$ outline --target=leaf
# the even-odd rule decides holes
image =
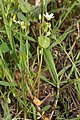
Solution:
[[[37,120],[36,115],[36,109],[34,105],[32,103],[33,112],[33,116],[34,120]]]
[[[39,111],[42,113],[48,110],[49,108],[50,110],[51,105],[48,105],[44,107]]]
[[[24,22],[26,22],[29,26],[29,22],[25,16],[20,12],[17,13],[18,18]]]
[[[15,83],[10,82],[0,81],[0,85],[5,86],[17,86],[17,84]]]
[[[0,79],[3,79],[4,78],[4,74],[2,68],[0,66]]]
[[[0,45],[0,49],[1,53],[5,53],[9,51],[10,50],[6,42],[4,42]]]
[[[45,51],[44,49],[44,58],[47,66],[51,74],[54,84],[55,85],[58,80],[58,76],[57,72],[53,58],[53,57],[50,50],[46,49]]]
[[[52,39],[56,40],[50,45],[49,49],[53,48],[54,47],[63,41],[67,36],[70,32],[75,31],[70,29],[72,28],[70,26],[62,35],[57,38],[56,37],[53,33],[52,38]],[[58,42],[56,42],[57,39]]]
[[[35,42],[37,41],[33,38],[29,36],[27,36],[24,34],[20,32],[16,32],[16,34],[21,35],[23,36],[21,37],[23,37],[30,41]],[[18,39],[19,39],[19,38],[18,37]]]
[[[50,44],[50,38],[49,38],[46,36],[39,36],[38,38],[38,42],[41,47],[44,48],[48,48]]]
[[[30,8],[30,4],[28,2],[24,2],[24,0],[18,0],[18,4],[19,2],[21,7],[22,12],[26,13],[29,12]]]
[[[41,80],[42,80],[53,86],[54,86],[52,82],[44,76],[42,75],[40,75]]]

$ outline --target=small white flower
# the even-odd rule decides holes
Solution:
[[[21,22],[19,21],[13,20],[13,22],[15,22],[17,24],[21,24]]]
[[[46,14],[43,14],[44,16],[47,20],[52,20],[50,19],[54,18],[54,14],[53,13],[49,14],[48,13],[47,11]]]

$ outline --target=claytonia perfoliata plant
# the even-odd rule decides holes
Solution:
[[[38,37],[38,42],[40,47],[45,49],[49,47],[50,45],[50,37],[49,37],[51,33],[51,22],[49,20],[52,20],[50,19],[54,18],[54,14],[53,13],[49,14],[50,13],[46,12],[47,13],[42,15],[48,20],[46,22],[44,18],[44,20],[45,21],[41,22],[41,17],[42,17],[40,13],[39,18],[41,25],[40,23],[41,27],[40,28],[42,32],[43,33],[39,35],[41,36]]]
[[[45,18],[49,21],[50,20],[53,18],[54,18],[54,14],[53,13],[49,14],[47,11],[46,14],[43,14]]]

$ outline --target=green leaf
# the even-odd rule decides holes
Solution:
[[[9,51],[10,50],[6,42],[4,42],[0,45],[0,49],[1,53],[5,53]]]
[[[18,4],[19,2],[21,7],[22,12],[26,13],[29,12],[30,8],[30,4],[28,2],[24,2],[24,0],[18,0]]]
[[[50,38],[49,38],[46,36],[39,36],[38,38],[38,42],[40,46],[40,47],[44,48],[48,48],[50,44]]]
[[[40,112],[42,113],[48,110],[49,108],[50,110],[51,105],[46,105],[48,106],[43,107]]]
[[[0,65],[0,79],[3,79],[4,78],[4,74],[2,69]]]
[[[33,115],[34,120],[37,120],[36,115],[36,109],[34,105],[32,103]]]
[[[3,86],[17,86],[17,84],[15,83],[10,82],[0,81],[0,85]]]
[[[24,22],[26,22],[29,26],[29,22],[25,16],[20,12],[17,13],[18,18]]]
[[[72,28],[70,26],[62,35],[57,38],[56,37],[53,33],[52,35],[52,39],[56,40],[50,45],[49,49],[53,48],[54,47],[60,43],[64,40],[65,40],[65,39],[70,32],[75,31],[70,29]],[[56,42],[57,41],[59,42]]]
[[[46,82],[51,85],[53,86],[55,85],[51,82],[53,81],[51,81],[44,76],[42,75],[40,75],[41,80]]]
[[[53,58],[53,57],[50,50],[46,49],[44,51],[44,58],[47,66],[49,70],[53,80],[53,83],[55,86],[58,80],[58,76],[57,72]]]

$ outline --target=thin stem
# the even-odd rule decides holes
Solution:
[[[49,120],[52,120],[53,115],[55,110],[57,107],[57,105],[59,97],[60,85],[60,81],[58,81],[57,84],[57,92],[55,104],[53,105],[53,109],[51,114],[49,118]]]
[[[58,81],[57,84],[57,93],[56,97],[55,106],[54,106],[56,109],[58,101],[59,97],[60,85],[60,81]]]
[[[41,68],[42,64],[43,53],[43,49],[42,47],[41,52],[40,61],[38,74],[36,79],[35,84],[37,83],[38,85],[38,92],[37,97],[39,95],[39,91],[40,79]]]

